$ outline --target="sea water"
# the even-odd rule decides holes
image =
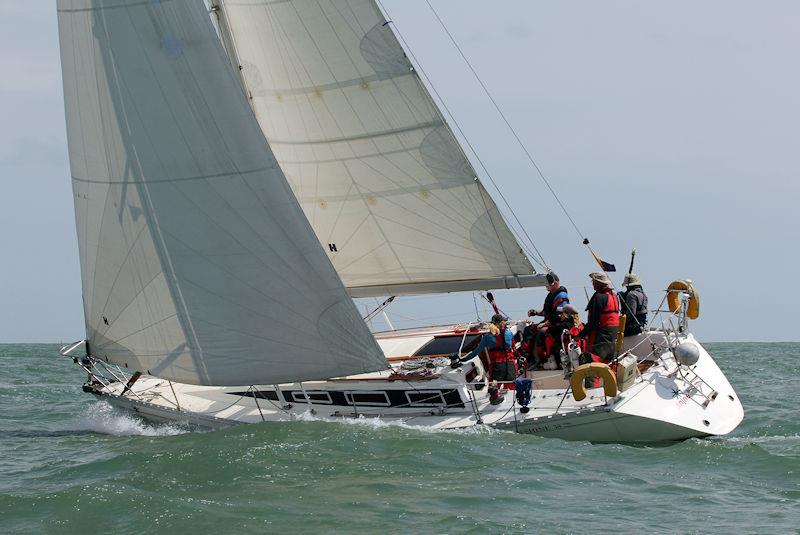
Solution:
[[[799,416],[800,344],[746,344],[718,343],[706,345],[741,397],[746,419],[732,435],[655,447],[563,441],[489,430],[435,431],[424,427],[367,421],[343,422],[307,421],[245,425],[219,431],[197,432],[175,425],[149,424],[81,392],[83,373],[67,359],[58,356],[56,345],[3,345],[0,354],[0,533],[481,533],[663,532],[668,533],[796,533],[800,527],[800,425]]]

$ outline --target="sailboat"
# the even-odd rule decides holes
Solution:
[[[57,0],[69,151],[80,257],[86,338],[61,349],[89,374],[82,389],[110,403],[155,420],[175,420],[209,428],[313,416],[324,419],[376,418],[446,429],[486,426],[546,436],[593,441],[656,442],[730,433],[744,417],[741,402],[717,364],[688,331],[687,311],[696,295],[679,289],[665,322],[623,342],[617,375],[605,373],[603,388],[589,388],[558,370],[529,372],[533,387],[528,401],[509,393],[500,404],[489,403],[487,361],[477,358],[456,369],[445,356],[474,348],[489,326],[478,322],[371,333],[353,301],[354,297],[401,296],[544,286],[545,275],[534,270],[519,229],[512,228],[483,184],[376,0],[211,0]],[[509,321],[510,330],[521,330],[525,323]]]

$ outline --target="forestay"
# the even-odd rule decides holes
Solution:
[[[86,326],[91,353],[98,358],[170,380],[206,385],[249,385],[324,378],[385,368],[386,362],[311,229],[282,172],[267,145],[201,0],[58,0],[58,10],[70,159],[79,239]]]
[[[262,129],[318,237],[352,296],[360,296],[483,289],[501,286],[514,287],[542,284],[493,202],[477,178],[476,174],[373,0],[214,0],[224,39],[235,64],[240,65],[242,81]]]

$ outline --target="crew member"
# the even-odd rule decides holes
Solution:
[[[578,345],[582,346],[584,340],[578,338],[583,328],[579,310],[573,305],[568,304],[558,308],[559,317],[557,322],[551,325],[545,338],[545,351],[548,356],[548,361],[544,365],[545,369],[562,369],[562,364],[560,350],[567,351],[569,342],[574,339]]]
[[[483,350],[488,350],[490,363],[489,377],[493,384],[489,387],[490,401],[493,405],[503,402],[503,396],[499,389],[497,383],[506,388],[513,388],[513,383],[517,376],[516,361],[513,351],[513,336],[506,326],[506,317],[496,313],[492,318],[488,333],[483,336],[478,346],[471,352],[460,359],[460,363],[466,362],[480,355]]]
[[[559,308],[569,304],[569,299],[567,289],[561,285],[559,278],[554,272],[549,272],[546,276],[547,286],[548,292],[541,310],[532,309],[528,311],[528,316],[544,316],[544,321],[540,323],[534,335],[531,354],[529,361],[534,367],[537,364],[540,356],[545,361],[549,355],[546,351],[545,338],[548,334],[556,339],[560,336],[561,331],[556,325],[560,320]],[[542,355],[536,354],[545,349]]]
[[[647,323],[647,310],[648,300],[646,295],[643,290],[639,276],[633,273],[628,273],[625,277],[623,284],[626,288],[625,292],[620,292],[619,299],[622,311],[627,317],[624,332],[624,336],[633,336],[641,333],[643,328]]]
[[[563,349],[569,360],[570,343],[574,343],[577,347],[580,353],[584,353],[585,341],[581,336],[584,326],[580,318],[580,313],[577,307],[570,305],[565,305],[561,311],[561,321],[558,327],[563,328],[558,349]],[[562,361],[560,353],[558,360],[560,370],[566,362]],[[570,359],[570,365],[574,364],[579,365],[580,361],[576,364]],[[586,362],[592,362],[590,356]]]
[[[582,334],[586,339],[586,351],[600,357],[603,361],[608,362],[614,357],[616,346],[616,340],[619,328],[619,318],[620,310],[619,299],[611,287],[611,282],[606,273],[590,273],[590,276],[595,292],[590,299],[586,309],[588,313],[588,319]]]
[[[578,337],[582,331],[584,327],[581,321],[579,309],[572,305],[566,305],[560,309],[560,319],[557,327],[562,330],[567,330],[573,338]]]

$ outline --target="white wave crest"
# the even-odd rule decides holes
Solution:
[[[378,417],[371,417],[361,416],[353,418],[340,418],[322,417],[312,414],[309,410],[295,417],[295,421],[312,422],[324,422],[351,425],[373,429],[377,430],[382,429],[400,428],[425,433],[482,434],[504,433],[503,431],[484,425],[477,425],[461,428],[439,428],[428,425],[409,423],[413,418],[406,420],[395,419],[385,420]]]
[[[107,403],[101,401],[91,405],[85,414],[78,419],[78,429],[117,436],[172,436],[191,432],[190,428],[177,423],[170,423],[156,424],[147,422],[130,414],[123,410],[113,407]]]
[[[736,443],[755,444],[777,442],[800,442],[800,434],[794,434],[792,435],[762,435],[726,437],[724,440]]]

